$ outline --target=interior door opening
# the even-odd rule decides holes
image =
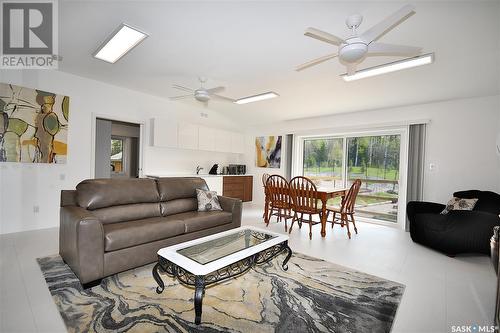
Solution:
[[[100,118],[96,118],[95,145],[95,178],[136,178],[140,176],[140,153],[141,131],[140,124],[137,124]]]

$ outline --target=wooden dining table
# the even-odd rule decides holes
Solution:
[[[326,236],[327,208],[326,210],[328,200],[334,198],[338,196],[345,197],[349,188],[328,188],[319,186],[321,187],[317,187],[317,199],[321,201],[321,213],[320,217],[321,225],[321,236],[324,237]],[[269,204],[267,201],[265,204],[265,221],[267,225],[269,222],[268,210]]]

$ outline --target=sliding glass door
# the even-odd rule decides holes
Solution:
[[[362,180],[362,185],[356,201],[356,214],[368,218],[397,223],[399,188],[400,166],[400,149],[401,135],[378,135],[380,136],[347,137],[347,187],[351,186],[353,180],[358,179]]]
[[[296,173],[311,178],[320,188],[329,188],[350,187],[355,179],[359,179],[363,182],[356,201],[356,215],[376,221],[390,223],[398,223],[400,191],[401,165],[401,153],[402,149],[400,133],[381,134],[375,133],[368,135],[353,135],[314,137],[301,137],[299,143],[302,151],[301,158],[295,166],[300,166]],[[330,200],[329,204],[340,205],[340,198]]]

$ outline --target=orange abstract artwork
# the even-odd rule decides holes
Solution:
[[[260,137],[256,137],[255,141],[256,149],[256,167],[275,168],[280,168],[281,160],[281,148],[282,136],[262,136]]]

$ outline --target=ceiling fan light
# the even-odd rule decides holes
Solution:
[[[207,91],[202,89],[199,89],[195,91],[194,95],[195,99],[201,102],[206,102],[210,100],[210,96],[208,92]]]
[[[343,74],[340,76],[347,82],[365,78],[388,73],[420,66],[429,64],[433,63],[434,59],[434,53],[430,53],[402,60],[397,61],[382,65],[368,68],[357,71],[353,75]]]
[[[238,99],[233,103],[239,104],[243,104],[260,101],[277,97],[279,96],[277,93],[273,92],[267,92],[261,94],[250,96]]]
[[[368,46],[364,43],[360,42],[353,42],[353,43],[343,46],[339,51],[339,55],[340,59],[346,62],[351,63],[355,63],[363,59],[368,50]]]

